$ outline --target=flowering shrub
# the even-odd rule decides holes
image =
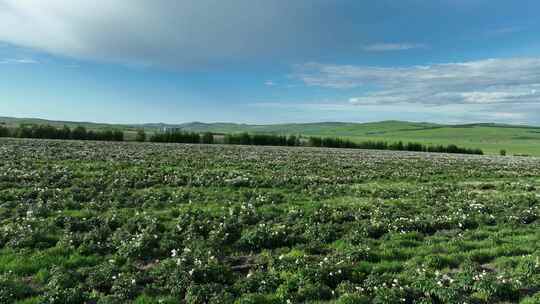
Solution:
[[[111,292],[114,296],[116,298],[120,300],[125,301],[135,298],[138,293],[139,287],[137,281],[137,275],[129,273],[117,273],[119,274],[113,277],[113,283],[111,288]]]
[[[52,269],[47,283],[44,288],[44,298],[46,303],[54,304],[67,303],[84,303],[87,298],[87,296],[79,284],[80,280],[79,275],[72,271],[55,266]]]
[[[21,300],[28,296],[32,295],[32,290],[20,280],[11,273],[8,273],[0,275],[0,303],[11,303],[16,301]]]
[[[279,273],[264,271],[258,271],[254,272],[249,272],[244,279],[243,277],[237,281],[234,286],[235,291],[239,294],[270,294],[276,291],[276,290],[281,284],[283,280],[279,277]]]
[[[540,286],[540,254],[537,243],[540,220],[540,162],[535,158],[477,156],[335,149],[240,146],[86,142],[0,139],[0,303],[272,303],[538,303]]]
[[[121,270],[114,264],[115,262],[114,260],[110,260],[87,270],[86,280],[86,284],[91,290],[96,291],[103,293],[108,293],[111,289],[116,279],[120,276]]]
[[[240,247],[246,250],[254,249],[257,250],[265,248],[277,248],[292,245],[296,243],[299,237],[295,235],[291,229],[285,225],[281,224],[275,225],[270,225],[265,223],[261,223],[254,228],[243,232],[241,237],[238,242]]]

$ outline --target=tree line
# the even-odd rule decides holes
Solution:
[[[226,134],[224,137],[224,144],[243,145],[255,145],[278,146],[301,146],[302,144],[299,137],[292,135],[288,136],[280,135],[258,134],[241,133],[237,134]]]
[[[165,143],[191,143],[214,144],[214,136],[212,133],[208,132],[202,134],[194,132],[189,132],[177,130],[171,130],[173,131],[168,131],[154,134],[148,139],[152,142]],[[142,138],[143,131],[139,131],[138,137]]]
[[[30,138],[39,139],[52,139],[75,140],[88,140],[111,141],[124,141],[124,132],[112,129],[93,131],[95,130],[88,130],[82,126],[78,126],[72,129],[68,126],[64,126],[60,128],[48,125],[36,125],[21,125],[16,128],[11,129],[4,126],[0,126],[0,137]]]
[[[372,141],[354,142],[348,139],[325,137],[326,138],[316,137],[309,137],[309,146],[317,147],[340,148],[363,149],[385,150],[402,151],[422,152],[445,153],[472,154],[483,155],[483,151],[481,149],[473,148],[463,148],[453,144],[446,145],[425,145],[421,143],[413,142],[404,143],[401,141],[391,143],[384,141]]]
[[[294,135],[254,134],[243,133],[224,134],[223,144],[236,145],[286,146],[301,146],[335,148],[365,149],[382,150],[448,153],[471,154],[483,155],[482,149],[459,147],[453,144],[445,145],[429,145],[413,142],[404,143],[400,142],[372,141],[354,142],[348,139],[333,137],[311,137],[307,138]],[[22,125],[15,129],[11,129],[0,125],[0,137],[36,138],[47,139],[99,140],[106,141],[124,141],[124,135],[123,131],[113,129],[98,131],[88,130],[80,125],[73,129],[66,126],[59,128],[48,125]],[[164,132],[157,132],[148,138],[149,142],[166,143],[172,143],[215,144],[214,134],[209,132],[201,133],[178,130],[169,130]],[[136,140],[143,142],[148,139],[143,129],[137,132]]]
[[[9,137],[10,135],[10,133],[8,128],[2,125],[0,125],[0,137]]]
[[[255,134],[243,133],[224,134],[223,143],[233,145],[251,145],[274,146],[304,146],[315,147],[338,148],[363,149],[405,151],[443,153],[472,154],[483,155],[482,149],[459,147],[453,144],[445,145],[429,145],[413,142],[404,143],[401,141],[391,143],[383,141],[372,141],[354,142],[348,139],[329,137],[310,137],[306,139],[300,136],[292,135]],[[201,134],[193,132],[188,132],[179,130],[153,134],[149,141],[156,142],[183,143],[201,143],[210,144],[214,143],[214,134],[208,132]]]
[[[301,146],[300,138],[293,135],[289,136],[261,134],[237,133],[232,133],[223,135],[223,144],[234,145],[253,145],[276,146]],[[156,133],[151,136],[149,140],[150,142],[173,143],[194,143],[211,144],[215,143],[214,134],[210,132],[200,133],[178,130],[170,130],[164,132]],[[142,134],[141,138],[145,137]]]

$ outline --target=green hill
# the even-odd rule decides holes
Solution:
[[[396,121],[388,121],[368,123],[355,123],[333,122],[287,124],[255,125],[228,123],[208,123],[196,122],[181,124],[164,124],[160,123],[139,125],[101,124],[86,122],[74,122],[52,121],[38,119],[0,118],[0,122],[11,126],[15,126],[22,123],[31,123],[48,124],[59,126],[66,124],[71,126],[82,125],[90,129],[115,128],[123,128],[127,133],[129,139],[137,128],[143,128],[150,132],[156,132],[168,128],[180,128],[189,131],[223,133],[247,132],[254,133],[291,134],[299,134],[307,136],[325,136],[344,137],[355,141],[374,140],[420,142],[426,144],[455,144],[459,146],[482,149],[489,154],[497,154],[501,149],[505,149],[510,154],[523,154],[540,156],[540,127],[486,123],[453,125]]]
[[[238,132],[258,132],[267,133],[290,134],[316,135],[333,136],[344,136],[375,135],[398,130],[414,130],[436,128],[442,126],[437,124],[427,123],[418,123],[395,121],[383,121],[385,122],[365,123],[324,122],[318,123],[284,124],[264,125],[250,125],[242,124],[220,123],[207,124],[198,122],[183,124],[180,127],[187,130],[198,131],[223,132],[223,133]]]

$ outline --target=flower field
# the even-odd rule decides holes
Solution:
[[[0,303],[285,303],[540,303],[540,159],[532,158],[315,148],[96,142],[0,139]]]

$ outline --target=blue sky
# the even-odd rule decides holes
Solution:
[[[540,20],[537,16],[540,6],[538,0],[404,0],[400,1],[314,0],[285,1],[239,0],[224,1],[210,0],[177,1],[115,0],[97,6],[90,1],[76,0],[0,0],[0,116],[37,117],[52,119],[129,123],[158,122],[179,123],[187,121],[261,123],[335,121],[367,122],[391,119],[453,123],[472,122],[496,122],[540,125]]]

